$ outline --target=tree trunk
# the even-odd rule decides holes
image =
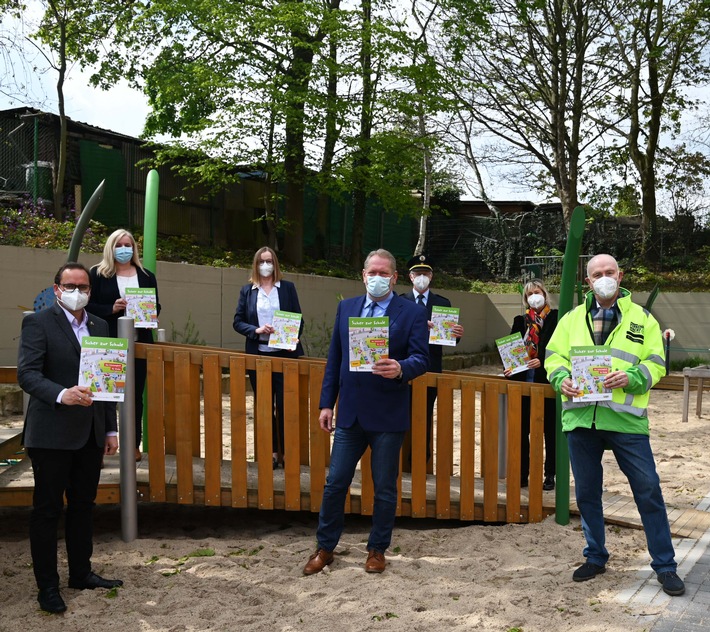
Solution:
[[[373,93],[371,47],[372,43],[371,22],[371,0],[362,0],[362,27],[360,60],[361,58],[362,97],[359,138],[357,154],[353,165],[353,226],[351,243],[350,264],[354,269],[358,269],[362,264],[364,249],[364,236],[365,220],[370,163],[368,147],[371,138],[372,122],[372,105]]]
[[[65,111],[65,101],[63,91],[63,87],[65,79],[67,63],[66,50],[66,23],[60,19],[59,68],[58,68],[57,93],[60,125],[58,162],[53,185],[53,203],[54,207],[53,211],[55,218],[62,219],[63,215],[63,196],[67,157],[67,123]]]

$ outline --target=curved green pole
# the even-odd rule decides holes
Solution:
[[[585,223],[585,214],[583,206],[577,206],[572,213],[563,262],[558,319],[572,309],[575,290],[577,269],[584,231]],[[570,477],[569,454],[566,437],[562,431],[561,418],[561,401],[559,393],[557,399],[556,424],[556,506],[555,519],[558,524],[565,525],[569,523],[570,489]]]
[[[99,205],[103,198],[105,184],[105,180],[102,180],[83,209],[77,221],[72,237],[69,248],[67,262],[77,262],[81,245],[84,235],[89,223],[93,216],[96,209]]]
[[[158,197],[159,189],[159,173],[153,169],[148,172],[146,183],[143,246],[143,265],[152,272],[156,274],[157,246]],[[145,390],[143,396],[143,448],[146,453],[149,449],[149,441],[147,421],[148,402]]]

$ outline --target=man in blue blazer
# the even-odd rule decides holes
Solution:
[[[55,278],[54,291],[57,302],[45,310],[28,315],[23,319],[17,369],[19,386],[30,396],[23,433],[23,443],[31,460],[34,477],[33,509],[30,520],[30,543],[34,574],[39,589],[38,600],[42,610],[52,613],[61,613],[67,609],[59,591],[59,576],[57,570],[57,545],[58,523],[66,500],[65,538],[69,568],[69,587],[80,589],[111,588],[122,585],[121,580],[107,580],[91,571],[92,541],[92,513],[98,485],[103,454],[114,455],[118,447],[117,436],[116,404],[106,402],[94,402],[89,387],[78,385],[80,362],[80,339],[85,336],[109,337],[109,328],[105,321],[88,313],[84,308],[89,301],[90,287],[89,271],[80,263],[67,263],[59,270]]]
[[[388,251],[381,249],[370,253],[365,261],[362,277],[367,291],[365,296],[343,300],[338,306],[321,393],[319,424],[328,433],[335,431],[329,471],[320,510],[317,534],[317,548],[304,567],[304,574],[309,575],[319,572],[333,561],[333,553],[343,529],[345,499],[358,462],[369,445],[372,452],[371,464],[375,495],[372,526],[367,546],[368,556],[364,570],[380,574],[385,568],[385,551],[390,545],[396,510],[400,451],[405,433],[410,428],[410,395],[408,382],[427,371],[429,363],[426,312],[392,292],[397,279],[396,260]],[[389,357],[376,361],[372,373],[351,371],[349,359],[349,317],[389,317]],[[338,398],[337,428],[334,423],[333,411]]]

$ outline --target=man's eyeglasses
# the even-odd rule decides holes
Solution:
[[[60,287],[64,290],[71,292],[75,291],[77,288],[82,293],[88,293],[92,287],[90,285],[82,284],[78,285],[70,283],[66,284],[60,284]]]

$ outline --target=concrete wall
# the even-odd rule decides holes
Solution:
[[[244,338],[233,330],[232,324],[240,287],[247,282],[249,271],[241,269],[225,269],[174,263],[158,262],[156,271],[162,308],[159,325],[166,330],[169,340],[172,330],[182,331],[189,319],[195,324],[198,334],[208,345],[243,350]],[[52,285],[55,272],[65,262],[66,252],[0,246],[0,265],[4,291],[0,296],[0,365],[15,365],[23,309],[32,309],[35,296],[43,289]],[[491,346],[495,338],[507,335],[514,316],[522,311],[520,296],[473,294],[446,290],[442,292],[461,312],[461,321],[465,328],[465,336],[456,348],[446,348],[444,353],[474,353],[486,345]],[[286,274],[287,278],[296,284],[307,327],[304,337],[305,344],[322,348],[334,318],[339,295],[348,298],[364,292],[361,280],[346,280],[312,275]],[[663,328],[670,327],[676,331],[675,348],[709,349],[710,345],[710,293],[665,294],[661,293],[652,309]],[[88,266],[99,262],[99,255],[81,255],[80,260]],[[633,298],[643,304],[647,294],[638,294]],[[409,291],[408,285],[397,285],[397,292]]]

